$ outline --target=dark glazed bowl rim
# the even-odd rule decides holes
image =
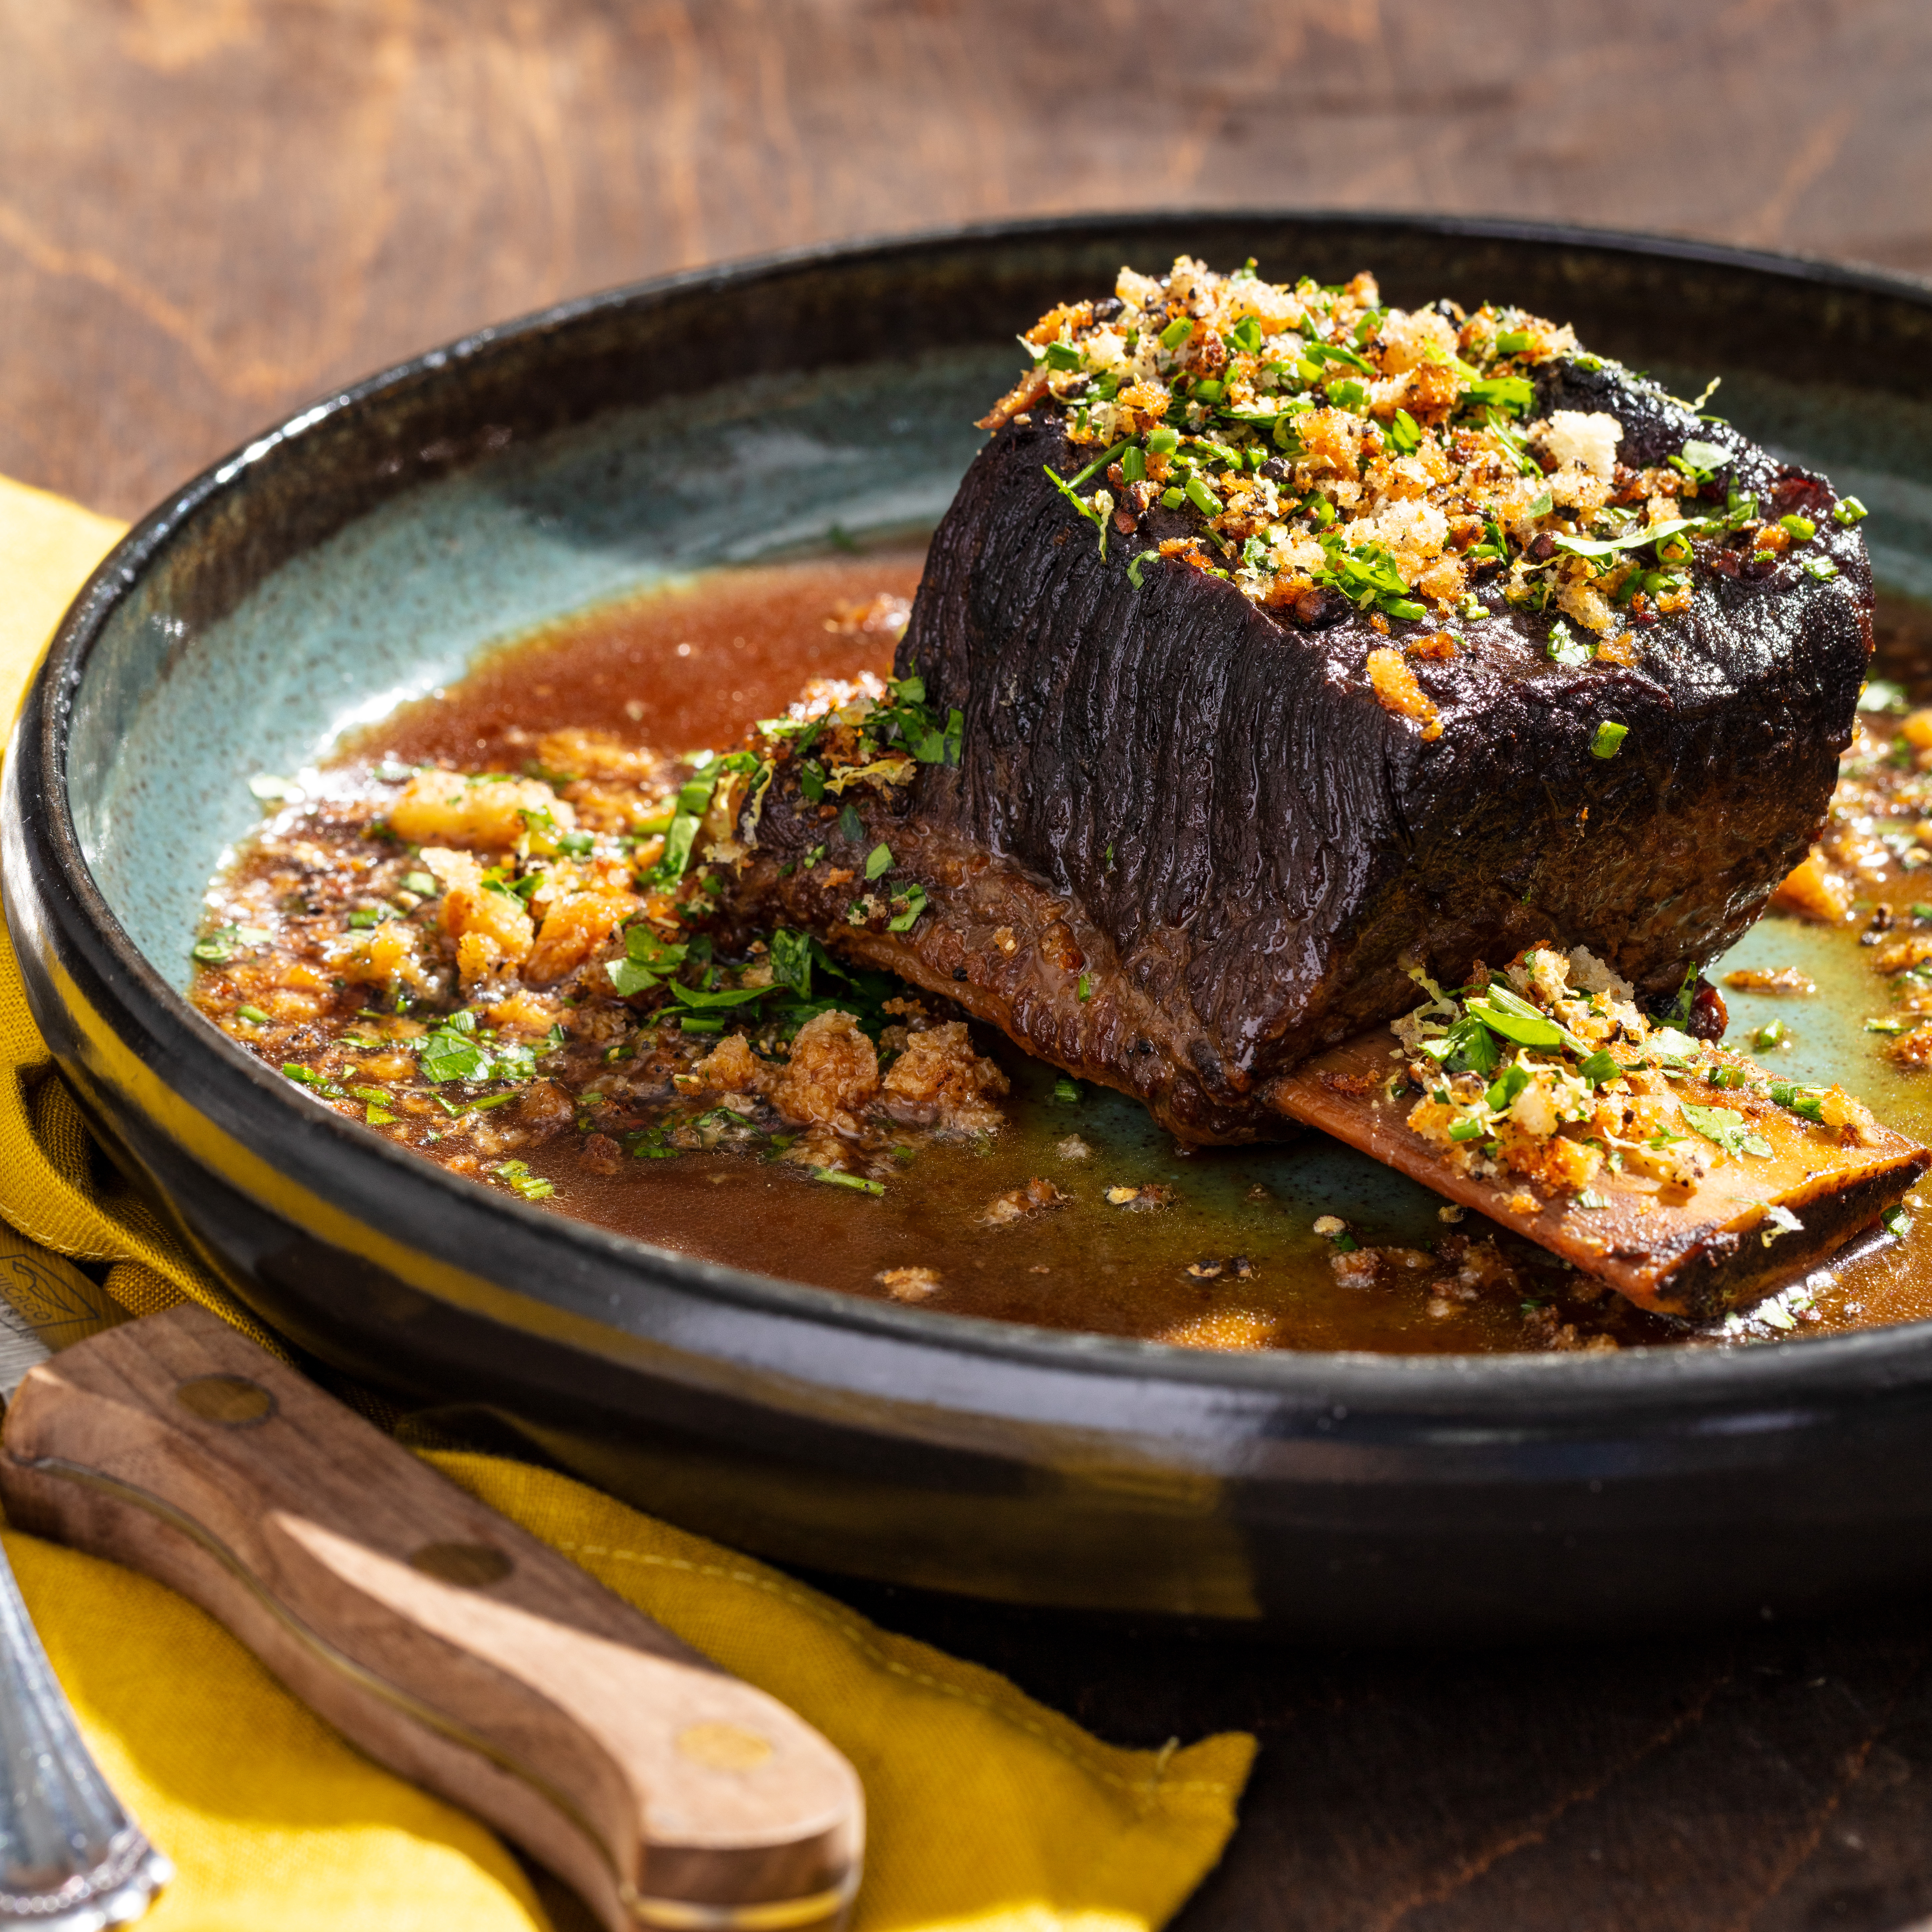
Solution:
[[[614,310],[663,305],[695,292],[722,293],[831,264],[916,264],[934,254],[1028,240],[1074,243],[1140,232],[1174,242],[1189,226],[1281,224],[1532,244],[1680,261],[1896,298],[1932,310],[1932,285],[1904,275],[1785,254],[1568,224],[1348,211],[1200,208],[971,224],[876,239],[812,245],[655,278],[570,300],[458,338],[319,399],[202,472],[134,525],[100,565],[64,616],[25,697],[7,757],[16,796],[38,799],[42,808],[16,830],[62,890],[49,910],[146,1036],[206,1061],[237,1109],[260,1108],[265,1141],[328,1134],[334,1159],[386,1170],[464,1216],[495,1216],[630,1273],[646,1291],[654,1279],[692,1298],[1037,1369],[1220,1388],[1234,1401],[1275,1397],[1511,1423],[1528,1418],[1578,1423],[1624,1408],[1676,1410],[1692,1427],[1696,1406],[1816,1400],[1932,1376],[1932,1321],[1738,1349],[1636,1348],[1612,1353],[1414,1356],[1290,1350],[1225,1354],[903,1307],[694,1260],[560,1214],[550,1214],[440,1168],[313,1101],[203,1020],[135,945],[108,908],[82,854],[68,802],[66,729],[73,698],[107,620],[186,527],[268,464],[300,460],[304,437],[359,409],[440,379],[496,352]],[[515,1292],[541,1302],[543,1286],[525,1282]]]

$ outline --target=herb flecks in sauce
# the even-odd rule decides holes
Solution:
[[[484,660],[463,683],[386,722],[302,802],[269,820],[260,849],[214,888],[198,987],[220,1024],[272,1066],[298,1067],[322,1103],[488,1183],[520,1194],[550,1184],[546,1206],[722,1263],[959,1312],[1208,1347],[1468,1352],[1758,1339],[1922,1315],[1927,1218],[1846,1269],[1841,1286],[1800,1283],[1716,1330],[1695,1330],[1634,1310],[1593,1280],[1479,1221],[1448,1228],[1435,1198],[1397,1182],[1377,1195],[1370,1164],[1316,1141],[1178,1157],[1135,1104],[986,1042],[1011,1085],[998,1134],[926,1138],[896,1121],[879,1127],[883,1144],[839,1170],[885,1192],[818,1183],[764,1094],[684,1088],[732,1070],[740,1051],[778,1070],[742,1007],[689,1006],[664,988],[732,994],[775,985],[745,1004],[764,1024],[772,1001],[817,1001],[830,986],[807,941],[771,934],[764,954],[704,961],[702,922],[633,924],[586,963],[605,976],[629,962],[660,981],[647,1024],[622,998],[568,1004],[563,982],[494,1002],[469,995],[434,931],[442,886],[383,820],[419,764],[544,783],[571,812],[530,826],[530,853],[512,866],[470,854],[514,895],[532,872],[623,854],[635,882],[698,766],[650,748],[741,744],[752,720],[782,717],[813,677],[884,688],[920,560],[909,555],[719,575],[688,591],[600,611]],[[401,927],[435,994],[352,980],[331,956]],[[1311,1230],[1333,1202],[1387,1197],[1387,1206],[1344,1209],[1360,1237],[1346,1252]],[[808,862],[862,866],[872,845],[848,853],[834,829]],[[1847,928],[1842,950],[1869,984],[1873,955]],[[649,1126],[638,1096],[656,1090],[666,1111]],[[1910,1103],[1905,1086],[1883,1102],[1888,1118]],[[874,1025],[905,1024],[880,1002]],[[1024,1210],[988,1220],[1002,1198]]]

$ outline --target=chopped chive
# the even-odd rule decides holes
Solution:
[[[813,1178],[821,1182],[874,1196],[882,1196],[886,1190],[883,1184],[840,1170],[823,1166],[814,1166],[809,1170]]]
[[[1222,514],[1223,506],[1219,499],[1198,476],[1189,476],[1185,485],[1185,496],[1203,514],[1212,518]]]
[[[1106,449],[1066,482],[1067,488],[1074,488],[1089,481],[1124,453],[1131,446],[1124,440]]]
[[[250,1004],[244,1004],[236,1010],[236,1017],[239,1020],[249,1024],[259,1026],[271,1024],[271,1016]]]
[[[1052,1090],[1051,1097],[1054,1102],[1061,1104],[1078,1103],[1082,1097],[1078,1084],[1070,1078],[1063,1075],[1058,1078]]]
[[[904,894],[906,902],[905,909],[888,920],[888,932],[904,932],[911,930],[926,908],[928,896],[922,884],[916,881]]]
[[[1804,560],[1801,566],[1807,574],[1820,581],[1830,580],[1839,574],[1836,566],[1828,556],[1816,556]]]
[[[1138,445],[1132,445],[1124,452],[1120,460],[1124,477],[1129,483],[1144,481],[1146,475],[1145,453]]]
[[[1912,1217],[1901,1203],[1888,1210],[1880,1216],[1881,1225],[1894,1238],[1901,1239],[1910,1233],[1913,1223]]]
[[[1796,543],[1809,542],[1816,534],[1816,525],[1810,520],[1793,512],[1780,518],[1780,525]]]
[[[1090,976],[1088,972],[1083,971],[1080,975],[1077,985],[1077,995],[1079,1000],[1084,1002],[1090,999],[1092,989]]]
[[[1178,431],[1169,426],[1162,424],[1150,430],[1147,440],[1147,447],[1150,453],[1162,455],[1171,455],[1178,449],[1179,438]]]
[[[1774,1082],[1769,1088],[1769,1096],[1774,1102],[1817,1124],[1825,1125],[1822,1108],[1822,1089],[1804,1088],[1787,1082]]]
[[[1841,527],[1849,528],[1864,519],[1870,513],[1858,497],[1849,496],[1842,499],[1834,507],[1832,512],[1834,521]]]
[[[1174,318],[1161,332],[1159,339],[1162,348],[1172,351],[1187,340],[1192,334],[1194,325],[1191,317],[1180,316]]]
[[[1618,754],[1629,729],[1626,725],[1605,719],[1598,724],[1590,746],[1592,755],[1602,760],[1613,758]]]
[[[221,927],[194,944],[191,949],[193,957],[205,963],[217,964],[226,963],[233,958],[239,937],[239,926],[232,924]]]
[[[1138,554],[1130,561],[1127,568],[1127,574],[1130,583],[1136,589],[1144,587],[1142,567],[1148,560],[1157,558],[1160,554],[1156,550],[1149,549]]]
[[[1163,507],[1171,510],[1180,509],[1186,500],[1185,494],[1178,488],[1170,487],[1163,491],[1160,501]]]

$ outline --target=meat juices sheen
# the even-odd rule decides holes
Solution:
[[[1690,608],[1642,630],[1633,664],[1554,662],[1550,614],[1522,609],[1480,585],[1450,655],[1404,658],[1434,718],[1426,730],[1377,693],[1370,660],[1418,630],[1372,618],[1332,595],[1268,608],[1217,574],[1149,549],[1199,530],[1185,511],[1154,507],[1106,552],[1044,468],[1070,476],[1088,459],[1060,411],[1042,407],[1004,422],[974,461],[934,539],[896,670],[922,679],[934,710],[964,714],[959,762],[922,764],[905,787],[848,792],[860,830],[800,795],[795,772],[780,765],[739,890],[746,909],[798,926],[959,1002],[1040,1057],[1138,1096],[1184,1142],[1233,1142],[1289,1130],[1267,1096],[1272,1077],[1414,1004],[1413,965],[1448,981],[1546,938],[1588,946],[1648,998],[1665,995],[1748,928],[1822,826],[1871,649],[1872,579],[1862,541],[1833,522],[1832,488],[1612,364],[1566,356],[1534,370],[1535,415],[1606,413],[1622,426],[1616,459],[1633,470],[1663,463],[1693,438],[1726,452],[1732,490],[1816,523],[1822,578],[1790,558],[1701,550]],[[878,842],[929,892],[927,915],[903,936],[854,922],[847,872]],[[1625,728],[1614,756],[1596,749],[1606,719]]]

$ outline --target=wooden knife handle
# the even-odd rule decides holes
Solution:
[[[753,1932],[836,1924],[855,1887],[863,1846],[863,1794],[854,1770],[826,1741],[777,1700],[722,1672],[530,1535],[467,1496],[347,1408],[203,1310],[188,1306],[133,1322],[74,1345],[26,1376],[0,1430],[0,1496],[13,1523],[146,1572],[200,1604],[232,1630],[290,1690],[377,1760],[482,1816],[573,1885],[610,1928]]]

